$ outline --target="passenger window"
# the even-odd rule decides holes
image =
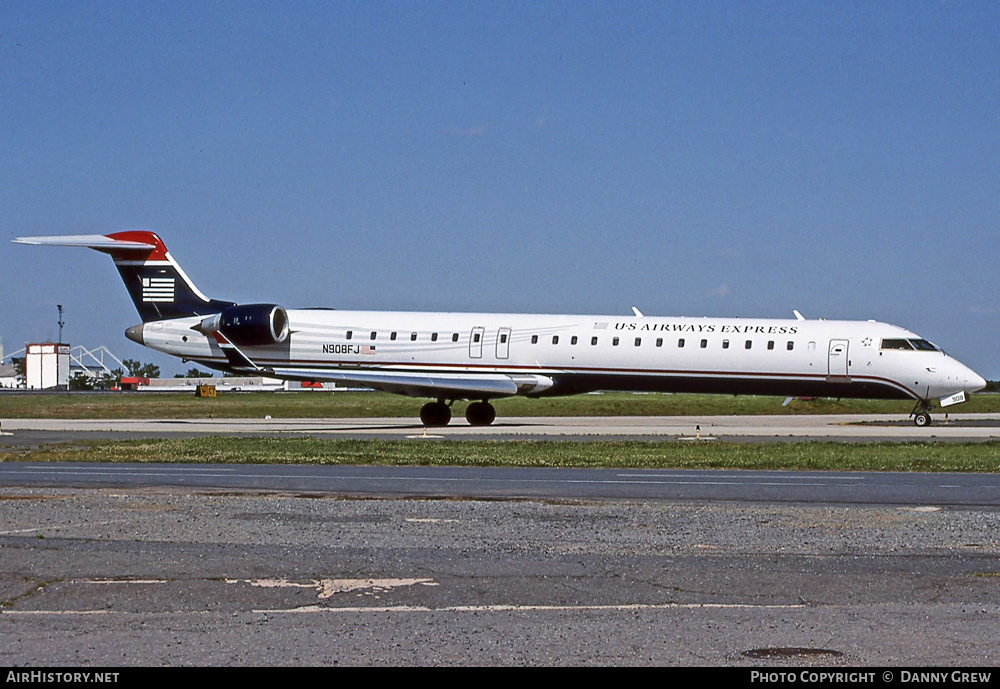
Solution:
[[[390,335],[390,339],[391,341],[395,341],[397,337],[397,332],[393,331]]]
[[[704,349],[705,348],[707,348],[708,344],[708,340],[706,339],[702,339],[700,343],[700,347]]]
[[[458,342],[459,337],[458,333],[453,333],[452,337],[452,341],[454,342]],[[478,342],[479,340],[479,335],[477,332],[474,336],[474,342]]]
[[[787,344],[786,349],[789,351],[793,351],[794,347],[794,342],[792,341],[788,341]]]
[[[538,342],[538,336],[536,335],[532,335],[531,339],[531,343],[533,344],[537,344]]]
[[[502,344],[507,342],[507,337],[508,337],[506,333],[500,335],[500,341]]]
[[[752,347],[752,341],[750,340],[746,340],[745,344],[745,348],[746,350],[750,350]]]
[[[370,335],[370,339],[375,341],[376,337],[376,331],[372,331]]]
[[[619,337],[614,337],[612,341],[613,346],[618,346],[619,344]]]
[[[637,337],[635,339],[634,345],[637,347],[641,345],[641,338]]]
[[[346,338],[347,340],[351,340],[353,335],[353,331],[350,331],[350,330],[346,332]]]
[[[729,347],[730,342],[727,338],[722,341],[722,348],[724,349],[728,349]]]
[[[576,345],[578,341],[578,337],[576,336],[572,336],[571,341],[571,345]]]
[[[657,338],[655,346],[658,347],[662,347],[663,341],[663,339],[661,338]]]
[[[556,335],[552,337],[552,344],[554,345],[558,344],[559,340],[559,336],[557,335]]]
[[[592,346],[596,346],[598,343],[598,337],[594,336],[593,338],[592,336],[591,342]]]
[[[678,348],[684,348],[685,346],[685,339],[681,337],[678,341]]]
[[[438,338],[438,333],[432,333],[431,337],[431,341],[434,342],[436,342]]]
[[[773,341],[768,341],[767,348],[769,350],[773,350],[775,346],[775,342]]]
[[[410,340],[412,341],[416,341],[417,337],[417,333],[415,332],[411,332]]]

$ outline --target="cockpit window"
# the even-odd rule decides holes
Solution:
[[[936,352],[941,350],[928,341],[921,339],[887,339],[882,339],[881,346],[882,350],[912,350]]]
[[[913,346],[905,339],[887,339],[882,339],[881,349],[886,350],[912,350]]]

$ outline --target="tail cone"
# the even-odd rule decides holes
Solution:
[[[144,323],[139,325],[130,327],[126,329],[124,334],[128,339],[141,345],[144,345]]]

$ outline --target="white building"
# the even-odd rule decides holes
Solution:
[[[70,370],[70,345],[58,343],[35,343],[26,345],[25,353],[26,383],[27,389],[52,389],[57,388],[68,389]]]

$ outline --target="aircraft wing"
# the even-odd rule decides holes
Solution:
[[[379,371],[360,371],[289,368],[270,368],[262,370],[264,374],[292,380],[341,382],[360,385],[388,392],[416,397],[453,397],[460,398],[503,397],[516,395],[519,387],[511,377],[501,374],[451,374]]]

